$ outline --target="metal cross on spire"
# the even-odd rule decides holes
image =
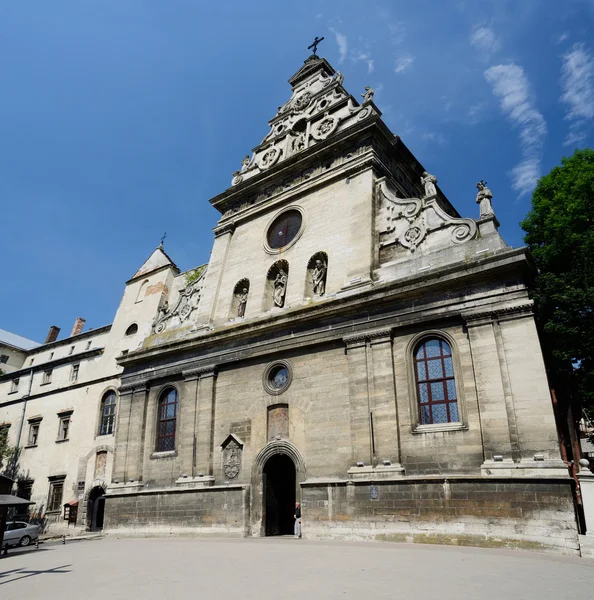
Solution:
[[[167,238],[167,233],[165,232],[162,237],[161,240],[160,246],[163,247],[166,236]]]
[[[319,38],[316,36],[313,42],[308,48],[308,50],[313,48],[313,54],[315,55],[317,50],[317,46],[320,42],[324,40],[324,37]]]

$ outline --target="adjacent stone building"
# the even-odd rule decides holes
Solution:
[[[291,96],[270,122],[270,132],[242,162],[228,189],[210,201],[221,212],[209,264],[183,276],[159,254],[150,276],[131,279],[125,297],[142,297],[151,290],[152,329],[138,348],[119,358],[119,401],[112,480],[106,495],[106,528],[108,532],[256,536],[291,533],[295,499],[302,501],[304,537],[436,541],[552,548],[569,554],[578,551],[571,479],[561,458],[547,380],[526,284],[533,269],[527,250],[509,248],[499,235],[490,191],[484,182],[477,183],[477,219],[461,217],[417,159],[385,125],[368,87],[359,102],[343,88],[343,77],[324,59],[312,54],[290,80]],[[135,319],[133,304],[127,322]]]

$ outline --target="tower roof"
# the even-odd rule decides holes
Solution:
[[[148,274],[168,266],[179,272],[179,270],[177,266],[164,250],[163,245],[159,245],[145,261],[138,271],[133,276],[130,281],[131,281],[139,277],[148,275]]]

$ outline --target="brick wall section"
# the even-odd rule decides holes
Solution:
[[[121,533],[141,535],[183,534],[194,535],[225,535],[241,537],[247,535],[247,507],[246,490],[239,486],[226,488],[211,488],[176,490],[135,494],[107,495],[106,500],[104,532]]]
[[[167,285],[163,282],[158,282],[154,284],[147,287],[145,294],[145,296],[161,293],[167,295],[169,291]]]
[[[392,541],[516,547],[578,555],[577,534],[570,481],[560,480],[515,481],[510,479],[489,480],[471,479],[449,480],[448,479],[374,483],[378,487],[379,499],[370,499],[370,482],[342,482],[330,484],[302,484],[304,536],[310,538],[374,539]]]

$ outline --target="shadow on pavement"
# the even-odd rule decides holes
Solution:
[[[28,570],[23,568],[0,572],[0,585],[2,585],[30,577],[42,574],[62,574],[72,572],[69,570],[63,570],[67,567],[72,566],[69,564],[44,570]],[[7,577],[11,579],[2,579]]]

